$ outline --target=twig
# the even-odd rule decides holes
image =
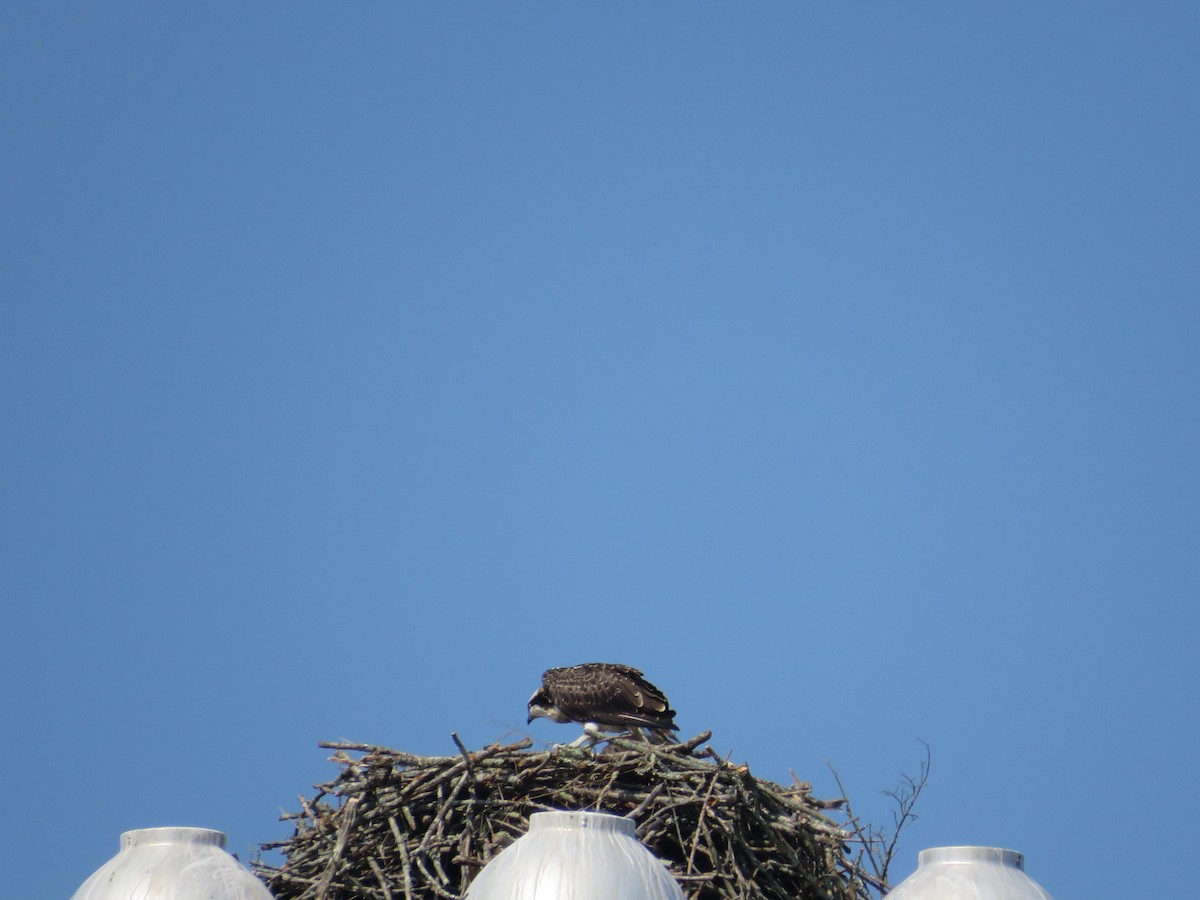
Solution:
[[[474,779],[474,771],[471,757],[466,748],[463,744],[456,732],[451,732],[451,737],[458,748],[465,762],[469,776]]]
[[[354,823],[355,815],[361,799],[353,796],[343,809],[344,816],[337,832],[337,838],[316,891],[316,900],[323,900],[326,896],[339,862],[344,851],[350,830]]]

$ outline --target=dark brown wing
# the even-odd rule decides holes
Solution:
[[[675,729],[674,715],[664,694],[644,678],[639,670],[628,666],[606,663],[589,663],[566,668],[549,669],[543,676],[543,684],[558,709],[576,722],[594,722],[601,725],[624,727],[642,726],[659,729]]]

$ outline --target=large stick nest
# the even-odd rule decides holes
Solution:
[[[846,833],[822,812],[841,803],[814,800],[806,783],[787,788],[752,776],[746,766],[732,765],[704,745],[709,732],[681,744],[661,745],[614,738],[599,753],[567,747],[530,752],[531,741],[493,745],[470,753],[453,737],[460,751],[456,756],[423,757],[381,747],[347,743],[324,743],[343,770],[334,781],[319,785],[314,799],[300,798],[301,811],[284,817],[296,821],[292,837],[263,847],[281,850],[286,860],[277,868],[258,862],[254,866],[278,900],[346,900],[363,897],[390,900],[460,900],[474,877],[489,860],[527,830],[530,813],[545,810],[597,810],[628,816],[636,822],[638,838],[668,865],[691,900],[866,900],[872,879],[846,855]]]

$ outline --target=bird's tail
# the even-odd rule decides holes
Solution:
[[[649,742],[653,744],[673,744],[678,742],[678,738],[673,729],[661,728],[645,728],[645,733]]]

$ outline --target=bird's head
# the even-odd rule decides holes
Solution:
[[[528,703],[528,713],[527,724],[531,723],[535,718],[545,717],[560,723],[570,721],[555,705],[544,687],[540,687],[531,697]]]

